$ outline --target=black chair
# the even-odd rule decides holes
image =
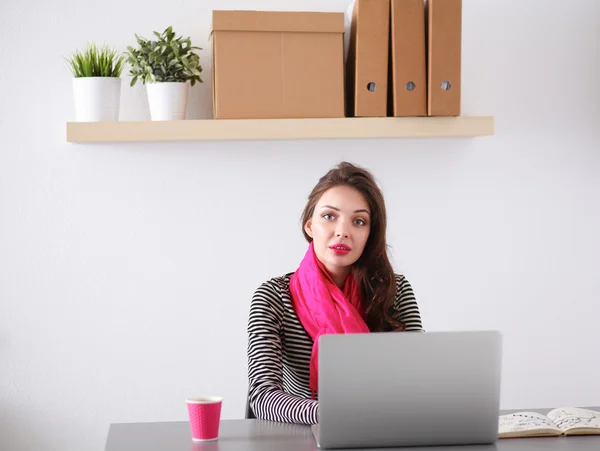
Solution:
[[[250,401],[249,392],[247,395],[246,404],[245,419],[256,419],[256,417],[250,405]]]

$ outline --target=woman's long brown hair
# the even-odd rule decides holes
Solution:
[[[387,216],[383,195],[373,176],[368,170],[347,162],[342,162],[330,170],[321,178],[310,194],[302,216],[302,232],[309,243],[313,240],[304,229],[305,224],[313,215],[317,202],[326,191],[336,186],[343,185],[355,188],[363,195],[369,205],[371,221],[370,232],[363,253],[353,265],[352,274],[360,284],[363,304],[365,309],[365,320],[369,328],[373,332],[396,330],[403,330],[405,325],[392,316],[396,292],[396,281],[394,272],[388,257],[386,238]]]

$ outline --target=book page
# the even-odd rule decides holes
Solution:
[[[565,432],[569,430],[581,428],[596,428],[600,429],[600,412],[598,412],[586,409],[573,407],[563,408],[555,409],[548,413],[548,416],[561,430]]]
[[[503,415],[499,417],[499,437],[505,437],[550,434],[558,435],[562,433],[551,420],[545,416],[541,414],[533,412],[518,412],[518,413]]]

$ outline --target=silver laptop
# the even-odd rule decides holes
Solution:
[[[467,332],[382,333],[322,335],[319,342],[319,424],[312,427],[319,448],[359,448],[475,444],[495,443],[498,435],[502,348],[502,335],[496,331],[465,331]]]

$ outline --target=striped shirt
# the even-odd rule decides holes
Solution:
[[[302,424],[318,424],[318,400],[312,399],[309,384],[309,367],[312,351],[313,341],[300,322],[293,307],[289,286],[290,278],[293,272],[281,277],[273,278],[263,284],[255,291],[251,303],[248,322],[248,361],[249,395],[250,406],[257,418],[273,421]],[[407,331],[422,331],[422,327],[419,309],[411,286],[404,276],[396,274],[396,297],[394,306],[397,319],[405,323]]]

